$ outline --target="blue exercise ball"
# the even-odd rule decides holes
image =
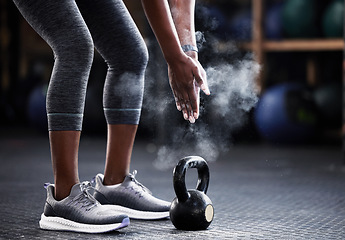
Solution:
[[[38,130],[43,131],[47,131],[48,126],[47,121],[46,104],[47,86],[48,85],[44,84],[36,87],[32,90],[29,96],[28,103],[27,113],[28,119],[31,125]]]
[[[240,12],[232,18],[230,22],[229,29],[232,39],[244,41],[250,41],[252,37],[252,14],[250,10],[245,10]]]
[[[266,90],[260,98],[254,113],[254,118],[255,124],[260,135],[265,139],[273,143],[301,143],[307,141],[314,134],[317,122],[317,116],[313,101],[313,97],[311,92],[307,88],[300,84],[296,83],[284,83],[282,84],[276,85]]]
[[[282,24],[281,17],[283,4],[282,2],[278,2],[268,7],[266,12],[264,26],[265,24],[265,35],[267,39],[271,39],[278,40],[282,39]]]
[[[221,40],[227,40],[229,39],[228,32],[228,22],[227,17],[219,7],[215,5],[207,5],[204,10],[203,13],[203,17],[208,20],[204,23],[205,27],[209,28],[210,32],[214,34],[214,36]]]

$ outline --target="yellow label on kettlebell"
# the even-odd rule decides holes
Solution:
[[[211,222],[213,219],[214,213],[214,209],[212,205],[211,204],[207,205],[207,206],[205,210],[205,215],[207,222]]]

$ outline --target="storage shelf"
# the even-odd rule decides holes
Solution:
[[[237,44],[239,48],[253,52],[257,61],[263,66],[262,70],[257,78],[257,86],[260,92],[265,88],[265,73],[266,55],[270,52],[281,52],[294,51],[307,52],[330,51],[343,51],[345,46],[344,39],[340,38],[330,39],[326,38],[322,39],[283,39],[279,41],[273,41],[265,38],[264,33],[265,32],[263,23],[265,8],[265,0],[251,0],[252,4],[252,14],[253,18],[252,23],[252,41],[248,42],[238,42]],[[318,82],[317,77],[317,67],[316,60],[311,57],[306,62],[307,81],[310,85],[314,85]],[[225,49],[226,49],[226,46],[221,46]]]
[[[300,39],[296,40],[287,40],[277,41],[263,40],[261,44],[261,50],[266,52],[273,51],[340,51],[344,49],[344,41],[341,39]],[[244,42],[238,44],[240,48],[248,50],[253,50],[254,48],[253,46],[254,42]]]

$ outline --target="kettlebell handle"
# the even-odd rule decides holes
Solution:
[[[202,158],[198,156],[189,156],[180,160],[176,167],[174,168],[173,175],[173,183],[175,192],[177,197],[180,202],[185,202],[189,198],[189,194],[186,187],[185,180],[185,175],[188,168],[196,168],[198,172],[198,179],[196,189],[205,193],[206,195],[207,191],[209,182],[209,169],[206,161]]]

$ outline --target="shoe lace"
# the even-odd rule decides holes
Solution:
[[[134,170],[132,174],[129,174],[130,179],[145,192],[150,193],[148,194],[152,195],[152,192],[146,187],[138,181],[135,177],[137,173],[137,170]],[[141,192],[136,192],[139,193]]]
[[[92,195],[89,191],[90,189],[94,189],[93,188],[90,182],[86,181],[85,181],[80,184],[80,188],[82,193],[74,197],[68,204],[68,205],[72,205],[72,204],[76,205],[80,203],[82,204],[81,207],[81,208],[85,208],[86,211],[88,211],[99,204],[98,202]],[[50,184],[51,186],[51,183],[47,182],[48,183],[44,183],[44,188],[47,189]]]
[[[85,208],[86,211],[88,211],[97,206],[98,202],[97,201],[92,195],[89,191],[90,190],[94,189],[93,188],[90,182],[86,181],[85,181],[80,184],[80,188],[82,193],[76,196],[76,197],[71,201],[76,203],[81,203],[81,208]]]

